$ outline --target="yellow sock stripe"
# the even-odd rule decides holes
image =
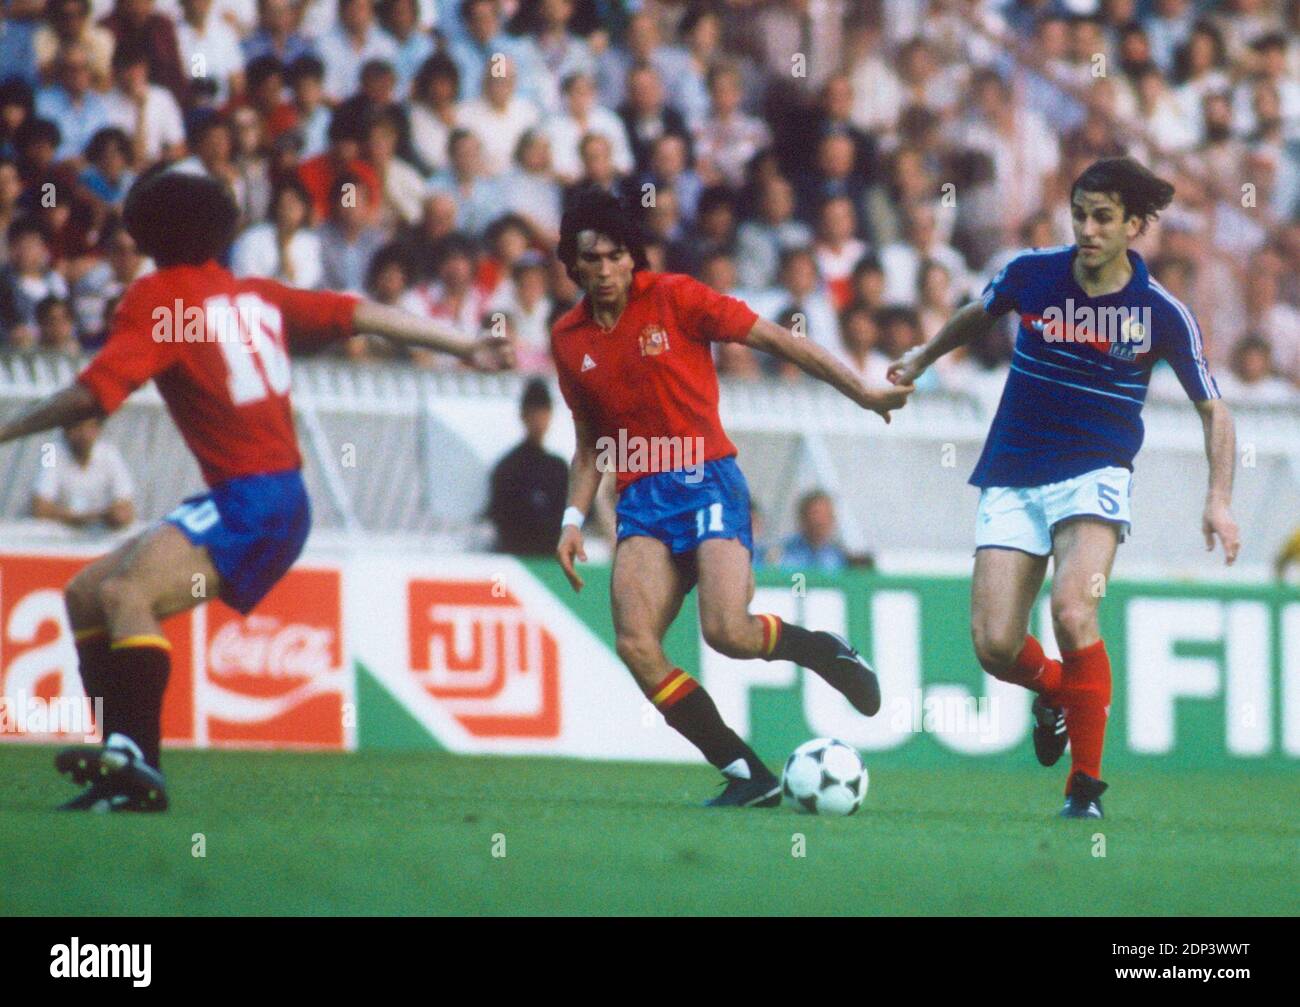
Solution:
[[[168,651],[172,650],[170,642],[165,636],[153,634],[140,634],[126,637],[111,644],[111,650],[142,647],[154,647]]]
[[[777,632],[778,628],[777,619],[774,615],[768,614],[762,614],[759,616],[762,620],[764,625],[764,636],[763,649],[765,655],[770,655],[775,647],[777,640]]]
[[[74,631],[74,638],[77,643],[84,643],[107,634],[107,628],[102,626]]]
[[[652,703],[656,706],[660,705],[691,680],[690,676],[683,671],[679,671],[668,679],[659,690],[651,699]]]

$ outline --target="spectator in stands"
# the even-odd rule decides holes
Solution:
[[[643,193],[646,182],[658,188],[669,187],[676,192],[682,219],[689,225],[694,225],[697,219],[700,197],[705,187],[699,174],[689,166],[689,146],[685,137],[676,133],[667,133],[658,138],[652,145],[650,169],[639,181],[638,187]],[[720,185],[714,188],[725,188]]]
[[[372,167],[361,158],[366,135],[366,122],[356,113],[336,112],[331,119],[328,130],[328,149],[321,154],[303,161],[299,169],[299,178],[311,196],[314,220],[323,221],[330,217],[332,208],[330,198],[340,177],[345,174],[360,178],[368,192],[379,194],[379,181]]]
[[[358,174],[343,174],[336,181],[329,201],[332,211],[327,222],[319,228],[321,247],[321,287],[330,290],[359,293],[363,291],[371,258],[389,237],[381,228],[373,225],[374,199],[367,181]]]
[[[257,27],[242,43],[243,55],[247,63],[263,56],[273,56],[285,66],[291,66],[302,57],[314,55],[314,48],[311,40],[297,29],[297,16],[294,0],[258,0],[257,8],[258,14]]]
[[[617,195],[626,195],[633,185],[632,181],[618,171],[613,162],[611,141],[600,133],[591,133],[583,137],[579,145],[579,153],[582,165],[582,175],[563,191],[563,206],[567,208],[572,199],[579,193],[590,187],[596,187]]]
[[[478,97],[485,72],[495,57],[503,55],[515,61],[520,95],[542,109],[551,110],[555,109],[555,83],[532,40],[508,35],[502,31],[496,0],[461,0],[460,9],[465,32],[449,42],[448,52],[459,71],[463,98],[467,100]]]
[[[328,134],[331,121],[330,108],[325,104],[323,87],[324,66],[316,56],[306,53],[287,65],[285,77],[291,91],[296,130],[300,133],[302,141],[301,156],[304,160],[314,158],[325,152],[329,144]]]
[[[806,172],[814,167],[813,159],[822,139],[830,134],[844,134],[854,143],[854,174],[868,182],[872,181],[877,171],[877,143],[870,133],[856,125],[853,119],[854,91],[851,79],[847,73],[836,73],[829,77],[821,88],[818,106],[808,115],[791,117],[780,140],[779,149],[785,170],[793,174]]]
[[[964,298],[970,287],[969,270],[961,254],[952,246],[939,241],[936,234],[935,210],[929,203],[914,203],[904,208],[904,226],[905,240],[892,242],[880,249],[880,258],[886,281],[886,303],[908,305],[916,303],[919,286],[921,265],[927,258],[936,261],[947,269],[951,278],[953,297]]]
[[[1245,331],[1253,332],[1267,343],[1272,361],[1278,372],[1288,380],[1300,387],[1300,309],[1281,301],[1279,294],[1281,279],[1288,271],[1281,256],[1273,249],[1262,249],[1251,258],[1244,282],[1245,309],[1240,318]]]
[[[37,66],[43,79],[52,80],[56,77],[56,64],[60,51],[74,45],[81,46],[88,60],[91,76],[91,87],[102,92],[109,84],[110,65],[114,43],[113,35],[106,29],[93,23],[91,0],[47,0],[45,7],[45,23],[35,30],[32,40],[32,48]]]
[[[311,204],[309,195],[299,180],[291,179],[279,184],[274,191],[270,203],[270,219],[255,225],[243,232],[233,245],[231,253],[232,271],[239,276],[255,276],[272,278],[288,285],[305,289],[314,289],[320,286],[323,279],[321,238],[310,225]]]
[[[523,134],[515,146],[513,167],[496,180],[495,186],[502,211],[518,214],[526,220],[546,248],[557,245],[561,213],[562,190],[552,176],[549,141],[540,129],[530,129]],[[596,136],[592,139],[605,143],[604,138]]]
[[[324,89],[328,99],[337,102],[346,99],[357,91],[361,83],[361,71],[364,64],[372,60],[382,60],[391,63],[398,57],[398,46],[390,34],[375,22],[373,0],[338,0],[338,23],[317,42],[317,51],[326,69]]]
[[[85,150],[94,134],[109,125],[108,108],[102,96],[92,89],[92,71],[88,50],[78,42],[63,47],[55,61],[57,82],[41,89],[36,96],[35,114],[60,124],[61,142],[55,154],[58,159],[81,163]]]
[[[854,236],[857,231],[857,211],[854,203],[846,196],[828,198],[819,209],[817,237],[814,247],[819,271],[828,289],[832,303],[837,311],[843,310],[853,298],[851,282],[852,271],[868,249],[867,244]]]
[[[563,459],[547,451],[543,445],[552,417],[552,399],[545,382],[535,377],[526,385],[521,404],[521,416],[525,429],[525,439],[501,459],[491,473],[487,515],[496,529],[495,551],[515,555],[552,555],[558,541],[567,496],[568,466]]]
[[[841,359],[869,386],[882,387],[889,384],[887,374],[890,358],[879,350],[880,333],[875,314],[867,305],[857,302],[845,308],[840,314],[840,329],[842,340]]]
[[[575,11],[574,0],[540,0],[532,5],[532,24],[526,28],[531,33],[534,46],[550,81],[560,81],[575,73],[594,74],[596,67],[595,59],[586,41],[569,30]],[[548,110],[554,110],[554,97]]]
[[[794,217],[795,202],[793,187],[784,177],[777,176],[760,183],[758,217],[745,220],[738,227],[736,256],[739,286],[752,290],[759,290],[770,286],[776,279],[782,254],[792,249],[812,245],[814,237],[811,227]]]
[[[618,107],[618,113],[623,122],[631,147],[635,169],[642,174],[651,171],[651,157],[654,144],[663,136],[673,134],[689,138],[689,127],[681,113],[665,104],[664,84],[657,69],[651,63],[633,66],[628,73],[627,100]]]
[[[620,175],[627,175],[633,168],[631,149],[623,123],[617,114],[597,104],[595,86],[590,75],[579,73],[566,78],[563,83],[563,112],[549,117],[543,127],[551,143],[553,169],[562,182],[575,182],[581,173],[580,142],[588,134],[593,132],[605,136],[611,145],[611,155],[614,167]]]
[[[384,26],[396,44],[396,53],[392,60],[397,79],[397,95],[404,100],[409,94],[412,82],[423,63],[436,52],[437,47],[430,33],[420,28],[418,0],[383,0],[380,6],[380,16]]]
[[[487,309],[487,303],[482,291],[474,282],[477,272],[478,249],[474,241],[460,233],[454,233],[444,238],[434,254],[435,281],[416,291],[421,297],[421,314],[445,321],[466,338],[476,338],[480,332]]]
[[[142,52],[146,59],[148,80],[151,84],[166,88],[176,103],[184,102],[187,94],[187,76],[181,62],[175,28],[170,18],[154,11],[154,0],[117,0],[112,13],[101,21],[101,25],[112,33],[118,50],[125,48]]]
[[[110,124],[120,129],[133,139],[133,165],[141,170],[157,161],[173,161],[183,156],[185,149],[185,131],[180,107],[172,89],[150,81],[150,52],[141,42],[123,39],[118,42],[113,55],[112,66],[115,87],[105,96]]]
[[[176,24],[177,41],[182,63],[191,78],[205,77],[215,82],[217,102],[224,103],[233,95],[242,92],[245,58],[237,33],[214,9],[214,0],[179,0],[183,16]]]
[[[366,151],[368,161],[378,177],[381,190],[379,224],[390,228],[395,225],[413,226],[419,222],[427,189],[426,183],[417,170],[397,154],[401,131],[400,117],[391,109],[386,109],[372,116],[368,129]]]
[[[536,105],[517,94],[516,66],[510,59],[504,58],[486,67],[479,97],[463,102],[458,117],[459,122],[474,133],[482,146],[484,174],[491,177],[500,176],[508,169],[519,140],[525,132],[539,125],[541,117]]]
[[[79,175],[79,196],[95,208],[96,227],[100,225],[110,212],[120,212],[127,193],[138,175],[131,168],[132,153],[130,138],[118,127],[105,127],[92,137],[86,149],[87,166]]]
[[[77,336],[77,327],[71,304],[66,298],[49,295],[36,305],[35,316],[37,331],[36,344],[39,349],[75,356],[81,351]]]
[[[428,179],[430,189],[449,193],[456,201],[458,227],[469,235],[478,237],[498,214],[497,186],[483,172],[481,143],[469,129],[458,127],[451,134],[448,141],[449,167]]]
[[[936,334],[951,317],[956,306],[952,285],[952,278],[948,268],[938,261],[927,259],[922,262],[918,275],[918,315],[923,336],[927,340]]]
[[[516,338],[516,366],[519,371],[527,373],[551,372],[552,367],[549,354],[550,321],[556,305],[548,292],[546,258],[536,250],[528,250],[514,260],[510,267],[510,283],[501,285],[487,306],[489,319],[499,310],[513,319]]]
[[[697,170],[706,185],[725,184],[737,189],[744,183],[746,166],[752,157],[772,142],[771,131],[765,122],[742,111],[743,79],[739,66],[733,62],[719,62],[710,69],[708,77],[710,100],[710,113],[694,132],[694,148]]]
[[[736,246],[737,215],[735,198],[730,190],[723,186],[716,186],[704,190],[699,197],[695,227],[695,245],[691,259],[693,264],[692,275],[698,275],[703,262],[715,253],[734,254]]]
[[[29,348],[36,342],[36,306],[47,297],[65,298],[68,293],[66,282],[60,273],[51,268],[50,249],[39,225],[31,219],[21,218],[11,224],[8,232],[9,262],[0,271],[0,333],[3,337],[3,345],[14,348]]]
[[[836,353],[841,346],[837,315],[833,303],[818,271],[815,253],[811,247],[805,246],[784,251],[781,256],[778,287],[752,299],[766,309],[760,313],[769,318],[790,317],[794,319],[797,334],[808,337],[830,352]]]
[[[102,332],[108,321],[108,303],[121,295],[130,284],[155,270],[151,259],[141,254],[135,242],[118,216],[109,219],[101,235],[100,248],[101,259],[77,278],[71,292],[79,328],[86,338]]]
[[[1231,402],[1264,403],[1278,403],[1290,401],[1294,396],[1294,388],[1274,372],[1270,345],[1266,339],[1252,333],[1238,341],[1233,348],[1233,365],[1231,371],[1217,378],[1223,396]]]
[[[33,118],[35,97],[34,92],[27,82],[17,78],[11,77],[0,81],[0,157],[15,158],[17,154],[16,136],[22,126]]]
[[[823,137],[817,147],[815,167],[810,171],[805,171],[799,178],[799,188],[796,201],[796,214],[811,227],[815,227],[818,210],[828,199],[845,198],[852,203],[859,218],[865,215],[868,181],[855,173],[854,166],[856,151],[853,139],[845,132],[832,132]]]
[[[429,174],[445,170],[448,165],[448,142],[451,132],[462,123],[458,114],[459,72],[454,61],[441,53],[426,60],[418,70],[411,87],[409,110],[412,142],[424,170]]]
[[[64,428],[62,442],[56,442],[48,465],[43,464],[33,486],[32,513],[35,518],[54,521],[73,528],[85,528],[101,524],[114,529],[126,527],[135,520],[134,490],[129,471],[118,449],[100,438],[104,421],[94,416]]]
[[[829,494],[819,489],[815,489],[802,496],[798,504],[799,531],[783,540],[778,548],[775,558],[776,565],[788,570],[839,572],[849,565],[849,556],[839,540],[834,503]]]

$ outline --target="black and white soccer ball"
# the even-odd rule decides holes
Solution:
[[[839,816],[852,815],[859,809],[867,793],[869,782],[868,772],[857,751],[843,742],[828,738],[817,738],[800,745],[789,757],[783,770],[782,783],[783,802],[800,813]]]

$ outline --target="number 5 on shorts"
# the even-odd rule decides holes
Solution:
[[[1097,488],[1099,505],[1106,515],[1117,515],[1121,507],[1118,500],[1118,491],[1113,487],[1098,483]]]

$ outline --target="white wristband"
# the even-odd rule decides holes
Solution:
[[[565,509],[562,521],[562,526],[567,526],[571,525],[581,529],[585,520],[585,516],[579,508],[570,506]]]

